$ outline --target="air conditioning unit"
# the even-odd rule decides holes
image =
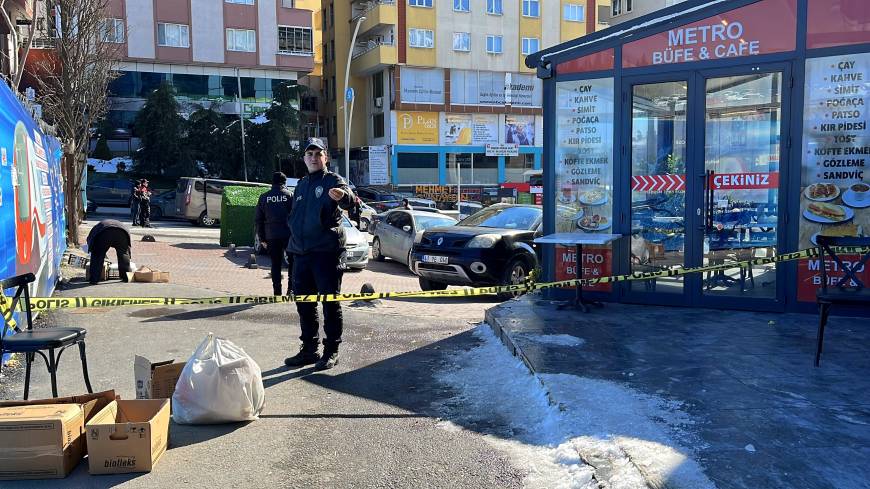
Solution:
[[[374,103],[375,107],[380,108],[384,107],[383,106],[383,98],[381,97],[377,97],[374,99]]]

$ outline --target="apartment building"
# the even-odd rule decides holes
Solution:
[[[609,17],[610,0],[361,0],[345,1],[323,0],[324,22],[324,97],[328,139],[334,157],[343,157],[345,94],[344,76],[350,53],[350,86],[355,94],[350,138],[351,178],[357,184],[393,184],[406,191],[426,187],[429,191],[461,182],[464,192],[474,193],[507,182],[523,182],[529,170],[540,168],[543,149],[542,132],[542,84],[532,71],[523,65],[526,55],[607,26],[600,19]],[[359,32],[352,47],[351,37],[358,24]],[[343,164],[334,165],[343,173]]]
[[[610,25],[618,24],[629,21],[662,9],[668,7],[684,2],[686,0],[612,0],[610,16]]]
[[[26,42],[28,29],[32,23],[34,15],[33,3],[28,0],[6,0],[0,8],[0,76],[10,79],[17,73],[21,64],[21,52],[19,48],[24,40]]]
[[[109,146],[115,153],[135,150],[138,140],[133,127],[137,112],[144,106],[145,98],[165,80],[173,85],[183,114],[188,114],[204,106],[210,106],[229,116],[238,116],[240,111],[249,117],[265,110],[271,102],[273,88],[280,84],[295,84],[314,71],[316,58],[312,10],[300,8],[302,4],[314,4],[314,0],[109,0],[104,41],[118,44],[120,76],[110,85],[110,110],[106,118],[112,130]],[[37,22],[36,50],[50,46],[54,37],[54,8],[50,0],[36,0],[37,14],[47,20]],[[32,58],[39,59],[41,53],[35,52]]]

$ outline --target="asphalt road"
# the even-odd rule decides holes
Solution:
[[[487,436],[504,431],[497,418],[483,425],[461,425],[469,417],[461,396],[436,380],[437,373],[451,367],[449,354],[473,348],[480,341],[469,332],[473,326],[467,319],[382,316],[376,306],[345,307],[345,341],[339,366],[322,374],[308,368],[292,370],[283,367],[282,358],[296,351],[298,326],[295,310],[285,305],[159,308],[144,309],[124,308],[82,311],[56,311],[46,318],[51,324],[87,327],[90,374],[95,390],[114,388],[124,398],[134,398],[133,358],[136,353],[154,361],[187,358],[209,331],[232,340],[245,349],[262,367],[267,399],[261,419],[249,423],[209,426],[171,426],[170,448],[152,473],[91,477],[83,463],[64,481],[2,482],[2,487],[264,487],[404,488],[449,487],[521,488],[525,469],[511,464],[506,453],[487,441]],[[195,296],[211,295],[213,291],[177,285],[109,283],[86,288],[88,295],[162,295]],[[85,391],[77,357],[69,353],[60,368],[61,395]],[[35,368],[32,399],[51,396],[44,369]],[[465,429],[444,429],[444,418]],[[58,295],[77,295],[83,292],[74,288]]]

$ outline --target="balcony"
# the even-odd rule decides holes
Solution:
[[[358,18],[364,15],[367,19],[361,24],[359,33],[363,34],[374,29],[397,25],[398,19],[398,12],[396,4],[396,0],[368,0],[370,1],[354,3],[353,8],[353,17],[351,21],[354,24]]]
[[[351,72],[355,76],[372,74],[382,70],[387,67],[397,64],[397,46],[391,41],[368,41],[367,43],[357,46],[352,57]]]

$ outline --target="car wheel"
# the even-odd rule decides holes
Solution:
[[[502,285],[511,285],[522,284],[526,278],[530,270],[530,268],[522,258],[515,258],[510,261],[504,272],[502,283]],[[526,292],[504,292],[497,294],[499,298],[506,300],[520,296]]]
[[[200,226],[211,227],[215,226],[217,224],[217,220],[212,217],[207,215],[205,211],[199,216],[198,223]]]
[[[419,283],[421,290],[426,291],[438,291],[447,289],[448,284],[432,281],[423,277],[419,277]]]
[[[152,220],[162,220],[164,216],[163,217],[163,212],[160,208],[155,206],[151,206],[150,211]]]
[[[375,237],[372,244],[372,258],[377,261],[382,262],[385,260],[385,256],[382,253],[381,248],[381,244],[379,238]]]
[[[369,220],[365,218],[361,218],[360,223],[360,231],[367,232],[368,232],[370,224]]]

